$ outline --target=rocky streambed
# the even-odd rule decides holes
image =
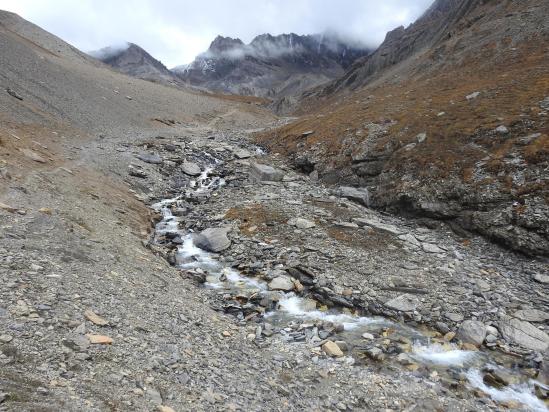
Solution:
[[[354,198],[356,194],[330,190],[316,181],[293,172],[276,156],[265,156],[242,137],[227,141],[226,136],[211,136],[207,139],[186,142],[178,147],[183,151],[176,160],[170,147],[159,145],[146,148],[161,161],[131,167],[147,168],[155,164],[161,179],[147,199],[159,216],[149,247],[180,269],[183,276],[210,290],[209,296],[213,307],[234,317],[235,322],[247,331],[246,339],[254,343],[258,350],[276,344],[306,346],[312,362],[331,362],[356,368],[373,365],[385,374],[410,373],[440,388],[469,397],[476,394],[483,399],[518,409],[546,410],[547,390],[547,302],[543,280],[547,269],[543,262],[532,261],[508,253],[480,239],[458,239],[442,227],[424,227],[370,210],[342,197]]]

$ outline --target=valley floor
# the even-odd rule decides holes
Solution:
[[[185,195],[180,227],[186,233],[212,227],[229,227],[230,248],[214,259],[266,283],[289,268],[307,268],[315,283],[294,282],[295,292],[315,300],[321,312],[329,308],[350,316],[379,316],[405,323],[446,348],[472,350],[472,346],[448,346],[463,320],[478,319],[489,337],[482,351],[494,361],[542,381],[546,375],[548,269],[545,263],[520,257],[477,238],[460,240],[443,226],[420,227],[416,223],[381,214],[331,194],[331,189],[291,170],[280,156],[258,154],[247,133],[273,120],[234,110],[229,116],[217,115],[194,123],[153,127],[71,141],[62,138],[72,131],[3,122],[3,145],[33,147],[3,158],[0,200],[0,410],[133,410],[375,410],[494,410],[502,404],[517,410],[526,409],[521,399],[542,410],[544,402],[533,395],[533,386],[514,396],[494,400],[473,385],[460,368],[426,363],[413,358],[413,343],[390,324],[371,331],[372,339],[346,334],[327,321],[295,319],[281,323],[261,317],[266,308],[253,300],[250,289],[216,289],[200,284],[201,270],[180,270],[168,264],[174,246],[169,240],[154,238],[151,220],[159,221],[150,205],[190,191],[192,178],[181,171],[181,164],[188,160],[224,179],[225,185],[201,195]],[[280,182],[258,182],[248,178],[253,161],[275,166],[285,174]],[[322,349],[327,341],[348,341],[343,356],[331,357]],[[510,358],[500,355],[501,351],[516,354]],[[539,383],[537,395],[547,393]]]

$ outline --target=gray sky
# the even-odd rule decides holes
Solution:
[[[293,32],[299,34],[312,34],[332,30],[366,44],[376,46],[383,40],[386,32],[400,25],[408,25],[424,12],[434,0],[178,0],[47,0],[0,0],[0,9],[13,11],[65,40],[84,51],[96,50],[109,45],[120,45],[127,41],[138,44],[170,68],[174,66],[192,61],[196,55],[206,50],[216,35],[238,37],[247,43],[259,34],[266,33],[277,34]]]

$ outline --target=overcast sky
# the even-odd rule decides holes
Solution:
[[[426,10],[433,0],[178,0],[0,0],[0,9],[13,11],[86,52],[112,45],[120,45],[127,41],[138,44],[170,68],[193,60],[196,55],[206,50],[217,34],[240,38],[247,43],[260,33],[278,34],[285,33],[312,34],[332,30],[372,46],[379,46],[387,31],[401,25],[409,25]]]

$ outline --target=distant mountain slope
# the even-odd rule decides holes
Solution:
[[[436,0],[424,15],[408,28],[399,28],[389,33],[384,42],[373,54],[357,61],[337,80],[307,92],[296,112],[304,117],[280,129],[259,138],[275,150],[293,155],[297,166],[314,173],[327,182],[367,187],[374,207],[421,217],[446,219],[458,230],[473,230],[524,253],[549,255],[549,18],[549,2],[545,0]]]
[[[189,84],[220,92],[268,97],[281,97],[295,95],[308,88],[327,82],[341,75],[355,60],[368,54],[370,50],[366,47],[348,44],[332,35],[314,35],[302,36],[291,33],[275,36],[268,34],[258,36],[247,46],[241,40],[218,36],[207,51],[199,56],[189,65],[175,70],[179,77]]]
[[[107,47],[97,51],[90,52],[89,54],[121,72],[142,79],[160,83],[177,84],[182,82],[159,61],[152,56],[138,45],[129,43],[122,47]]]

